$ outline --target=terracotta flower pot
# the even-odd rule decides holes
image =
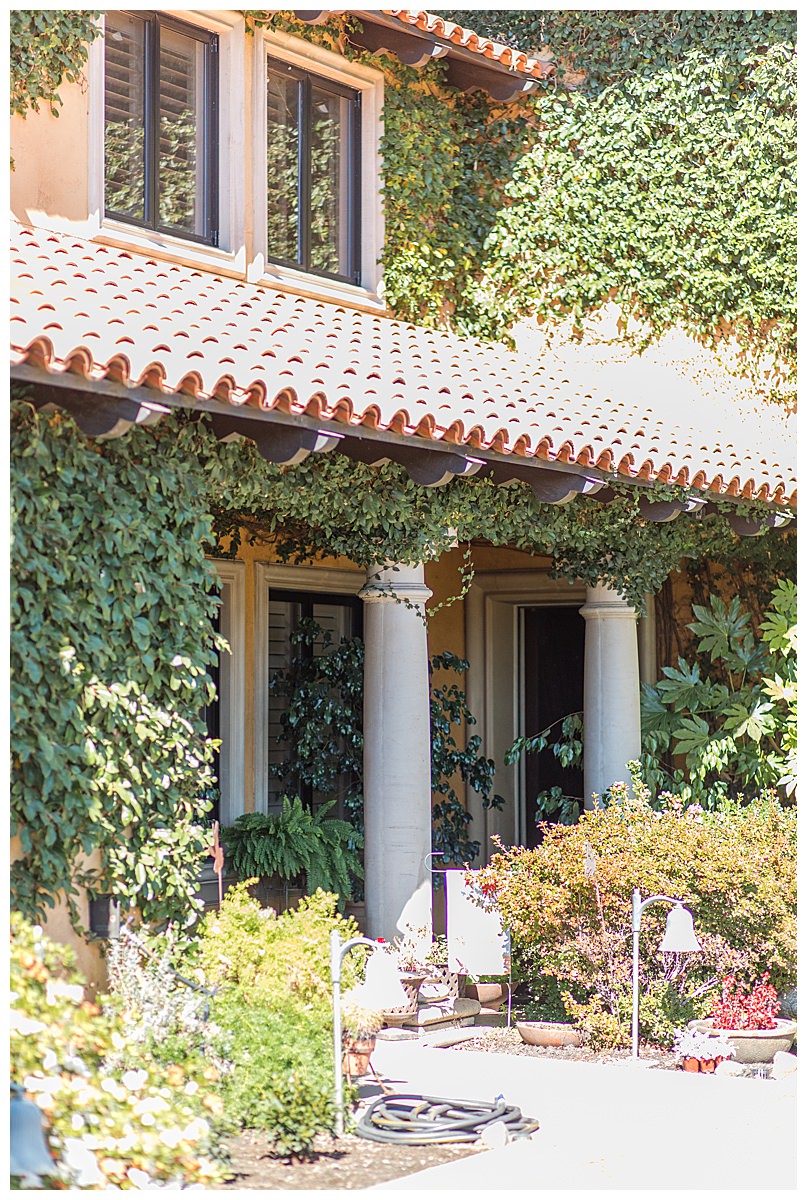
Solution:
[[[347,1035],[343,1040],[343,1054],[342,1069],[344,1074],[350,1078],[359,1078],[367,1073],[371,1056],[376,1044],[376,1037],[373,1035],[360,1038],[351,1038]]]
[[[571,1025],[562,1023],[522,1021],[515,1024],[523,1041],[530,1045],[549,1047],[579,1047],[582,1042],[580,1033]]]
[[[682,1067],[684,1071],[691,1072],[700,1072],[701,1068],[701,1059],[694,1057],[684,1057],[682,1060]]]

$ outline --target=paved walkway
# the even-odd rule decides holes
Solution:
[[[488,1190],[493,1197],[501,1190],[675,1190],[782,1191],[796,1188],[796,1077],[782,1081],[717,1077],[653,1069],[630,1061],[605,1065],[428,1047],[414,1042],[378,1042],[372,1058],[376,1071],[395,1091],[454,1098],[493,1101],[498,1093],[541,1124],[531,1141],[519,1141],[376,1187],[371,1190]]]

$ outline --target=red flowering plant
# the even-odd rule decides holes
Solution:
[[[716,1029],[741,1030],[757,1030],[770,1029],[776,1027],[776,1015],[779,1011],[780,1005],[775,988],[769,982],[769,974],[767,971],[749,993],[736,986],[736,980],[734,976],[729,975],[724,978],[720,998],[714,1001],[712,1011],[713,1024]]]

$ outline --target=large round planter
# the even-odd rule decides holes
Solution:
[[[713,1019],[709,1019],[690,1021],[688,1028],[701,1032],[721,1032],[727,1039],[734,1049],[733,1062],[745,1065],[772,1062],[775,1054],[780,1051],[789,1051],[796,1036],[796,1022],[777,1018],[775,1028],[759,1030],[715,1030]]]
[[[569,1024],[560,1023],[523,1021],[515,1023],[522,1040],[527,1044],[546,1047],[579,1047],[582,1043],[581,1034]]]

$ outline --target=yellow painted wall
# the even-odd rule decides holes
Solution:
[[[29,112],[25,118],[15,116],[11,118],[10,142],[14,168],[10,176],[11,212],[22,223],[50,225],[52,219],[61,226],[63,222],[86,222],[89,215],[89,97],[86,83],[64,84],[59,90],[63,102],[58,117],[53,116],[47,106],[41,106],[39,113]]]

